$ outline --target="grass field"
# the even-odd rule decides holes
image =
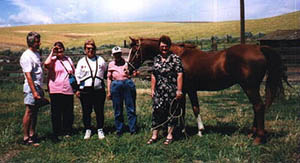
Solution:
[[[267,143],[263,145],[252,145],[252,139],[247,136],[253,120],[253,112],[248,100],[239,87],[237,86],[221,91],[215,92],[198,92],[201,106],[201,114],[206,128],[203,137],[197,137],[197,125],[191,109],[189,101],[187,105],[186,126],[188,137],[181,135],[177,132],[174,142],[168,146],[163,145],[163,137],[156,143],[152,145],[146,145],[146,141],[150,138],[151,112],[151,106],[152,102],[150,96],[149,83],[135,79],[138,93],[137,102],[138,128],[138,134],[132,136],[127,132],[119,139],[114,132],[114,121],[112,105],[111,101],[107,101],[105,105],[105,128],[106,138],[103,140],[98,140],[96,134],[89,141],[83,140],[83,126],[81,116],[82,114],[78,99],[75,98],[75,119],[74,126],[76,133],[70,138],[62,138],[62,142],[54,143],[49,139],[52,131],[50,117],[50,110],[49,106],[45,107],[40,110],[37,128],[41,141],[40,147],[25,146],[20,144],[22,140],[22,118],[24,111],[22,88],[21,84],[10,83],[0,85],[0,162],[197,162],[300,162],[300,149],[299,145],[300,141],[299,104],[300,95],[299,97],[300,84],[293,84],[295,89],[288,88],[285,92],[286,96],[280,100],[277,100],[267,112],[266,116]],[[264,92],[262,87],[262,95]]]
[[[203,136],[198,138],[196,121],[193,115],[189,101],[187,101],[186,127],[188,136],[181,135],[177,130],[174,143],[167,147],[162,144],[164,140],[162,136],[158,142],[152,145],[146,145],[146,141],[150,138],[151,114],[151,103],[149,83],[136,79],[138,98],[137,96],[138,133],[133,136],[126,132],[120,139],[115,135],[113,111],[111,101],[107,101],[105,105],[105,128],[106,138],[100,141],[95,134],[89,141],[83,140],[83,129],[81,108],[79,100],[75,97],[75,120],[74,124],[75,134],[70,138],[62,138],[61,142],[55,143],[50,140],[52,129],[50,117],[50,106],[40,109],[37,128],[42,146],[36,147],[20,145],[23,137],[22,128],[22,119],[25,108],[23,102],[22,84],[14,83],[0,83],[0,162],[197,162],[300,162],[300,103],[300,84],[293,84],[295,89],[289,88],[285,91],[286,96],[273,104],[266,114],[267,143],[259,146],[252,145],[252,139],[247,136],[253,120],[253,112],[247,98],[238,86],[216,92],[198,92],[201,109],[201,113],[206,129]],[[233,36],[239,36],[239,21],[230,21],[228,22],[204,23],[146,22],[124,23],[67,24],[40,25],[0,28],[0,50],[4,49],[19,50],[26,47],[25,37],[29,31],[36,31],[42,34],[42,47],[50,47],[55,41],[60,40],[68,47],[81,47],[86,39],[93,38],[96,42],[97,46],[113,44],[122,45],[124,40],[129,40],[128,36],[137,37],[158,37],[163,34],[169,35],[175,41],[199,38],[209,38],[213,35],[222,36],[229,34]],[[259,32],[266,33],[281,29],[300,29],[300,11],[276,17],[246,21],[246,31],[255,34]],[[264,94],[263,87],[261,93]]]
[[[240,35],[240,21],[228,21],[226,22],[183,23],[173,22],[142,22],[120,23],[106,23],[84,24],[60,24],[44,25],[22,26],[0,28],[0,49],[4,49],[19,50],[26,47],[25,39],[28,32],[31,31],[38,31],[42,36],[42,47],[48,47],[52,46],[54,42],[58,40],[63,41],[66,47],[81,47],[86,39],[93,38],[98,46],[105,44],[123,45],[123,40],[129,41],[129,36],[136,37],[158,37],[163,34],[168,35],[175,41],[179,41],[198,38],[209,38],[214,35],[217,36],[222,37],[228,34],[236,37]],[[283,30],[292,29],[299,29],[300,25],[299,21],[300,11],[280,16],[269,18],[253,20],[246,20],[245,24],[246,32],[252,32],[253,34],[262,33],[268,33],[279,29]]]

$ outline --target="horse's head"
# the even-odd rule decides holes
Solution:
[[[135,70],[136,70],[141,66],[144,61],[151,59],[159,52],[158,45],[158,40],[156,39],[146,39],[142,38],[136,39],[129,37],[131,39],[129,56],[128,57],[128,68],[130,73],[131,73]]]

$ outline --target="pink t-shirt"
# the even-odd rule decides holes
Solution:
[[[48,68],[49,72],[48,70],[49,88],[50,94],[60,93],[61,94],[72,95],[74,94],[71,86],[69,82],[69,79],[68,74],[66,70],[70,73],[74,74],[72,69],[71,64],[73,65],[73,63],[69,57],[67,57],[61,60],[64,65],[66,68],[66,69],[65,69],[59,60],[54,57],[52,58],[53,65]]]
[[[112,80],[124,80],[129,79],[129,78],[125,71],[127,68],[126,64],[125,64],[121,66],[117,66],[115,63],[115,61],[111,61],[109,64],[108,68],[108,72],[107,77],[111,79]]]

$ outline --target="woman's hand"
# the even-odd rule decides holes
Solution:
[[[58,50],[57,47],[53,47],[51,50],[50,55],[52,55],[58,52],[56,51]]]
[[[32,92],[34,99],[41,99],[41,97],[37,91],[33,91],[33,94]]]
[[[80,91],[76,91],[75,96],[76,94],[76,97],[80,98]]]
[[[182,91],[176,91],[176,97],[174,98],[179,99],[180,99],[184,96],[183,95]]]
[[[50,54],[49,54],[44,63],[44,64],[46,68],[50,68],[52,65],[52,58],[54,54],[54,50],[55,48],[54,46],[51,50]]]
[[[140,72],[136,70],[134,71],[133,72],[132,76],[135,77],[141,74],[140,73]]]
[[[107,99],[110,100],[111,100],[111,94],[109,90],[107,94]]]
[[[155,94],[155,90],[151,90],[151,97],[153,98]]]

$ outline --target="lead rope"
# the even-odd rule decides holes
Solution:
[[[129,59],[131,58],[132,49],[130,49],[129,54],[127,58],[126,63],[135,70],[137,70],[137,69],[134,65],[130,63],[131,62],[129,61],[134,59],[139,55],[138,52],[140,50],[141,46],[141,40],[139,40],[139,45],[134,55],[133,54],[133,59]],[[141,57],[140,64],[141,66],[143,61],[143,56],[141,51],[140,53]]]
[[[131,56],[132,48],[130,48],[129,53],[128,57],[127,55],[127,60],[125,61],[129,62]]]
[[[180,103],[175,101],[177,101],[177,99],[175,98],[171,101],[169,109],[169,113],[170,115],[166,121],[152,128],[151,127],[151,131],[152,131],[164,126],[165,124],[175,118],[181,118],[179,119],[183,124],[183,128],[182,132],[184,132],[186,139],[188,136],[185,131],[184,117],[182,116],[183,114],[183,109],[184,108],[180,107]],[[177,115],[175,115],[178,109],[180,109],[180,114],[176,116]],[[172,109],[175,102],[176,106],[173,112],[172,113]]]
[[[130,61],[132,49],[130,49],[129,54],[126,60],[125,61],[127,65],[127,68],[129,66],[133,68],[134,71],[137,70],[134,65],[130,63]]]

